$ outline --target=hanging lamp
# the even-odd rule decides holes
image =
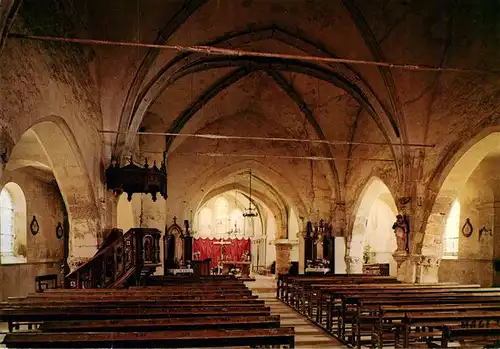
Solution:
[[[250,169],[249,174],[249,207],[246,209],[245,210],[243,214],[243,217],[248,218],[253,218],[258,216],[258,212],[256,207],[252,207],[252,173]]]

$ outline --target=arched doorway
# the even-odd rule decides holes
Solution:
[[[361,273],[363,264],[380,263],[388,263],[390,267],[390,275],[397,276],[397,264],[392,256],[397,246],[392,227],[397,215],[397,208],[392,195],[387,187],[380,179],[373,176],[366,185],[360,196],[359,203],[354,219],[350,245],[348,250],[349,256],[352,260],[351,269],[351,273]]]

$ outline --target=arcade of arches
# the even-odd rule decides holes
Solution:
[[[287,271],[292,261],[298,262],[300,272],[306,267],[304,237],[307,221],[331,223],[335,249],[333,267],[337,273],[362,272],[364,263],[390,264],[390,274],[411,282],[449,281],[499,285],[500,273],[494,266],[500,258],[500,88],[498,39],[500,16],[497,1],[419,1],[345,0],[285,1],[234,0],[111,0],[107,1],[5,0],[0,2],[0,232],[0,299],[32,292],[34,275],[59,273],[62,267],[71,269],[93,256],[109,228],[153,227],[163,231],[174,222],[189,222],[195,238],[250,238],[252,271],[268,273],[275,262],[277,272]],[[116,196],[106,188],[104,172],[112,160],[159,163],[167,151],[168,198],[152,201],[150,195]],[[209,46],[270,53],[263,57],[241,52],[237,56],[111,44],[115,42]],[[102,40],[110,43],[68,43],[22,37],[27,35]],[[406,248],[400,249],[396,216],[400,213],[407,221]],[[260,215],[252,219],[241,216],[250,201]],[[59,222],[68,232],[68,245],[54,233]],[[366,61],[400,63],[411,67],[375,65]],[[296,56],[314,56],[331,59],[301,59]],[[36,219],[39,229],[32,233],[32,220]],[[249,190],[249,169],[253,175],[251,194]]]

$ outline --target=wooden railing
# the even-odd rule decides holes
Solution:
[[[70,273],[66,278],[66,285],[71,288],[113,288],[124,287],[128,283],[140,284],[141,274],[151,274],[161,264],[160,257],[160,231],[156,229],[142,228],[133,228],[103,248],[99,250],[93,258]]]

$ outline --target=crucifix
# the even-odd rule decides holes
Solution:
[[[228,241],[223,241],[221,238],[221,241],[215,242],[214,243],[214,244],[219,245],[221,245],[221,249],[220,262],[222,264],[224,260],[224,247],[225,245],[229,245],[232,243]]]

